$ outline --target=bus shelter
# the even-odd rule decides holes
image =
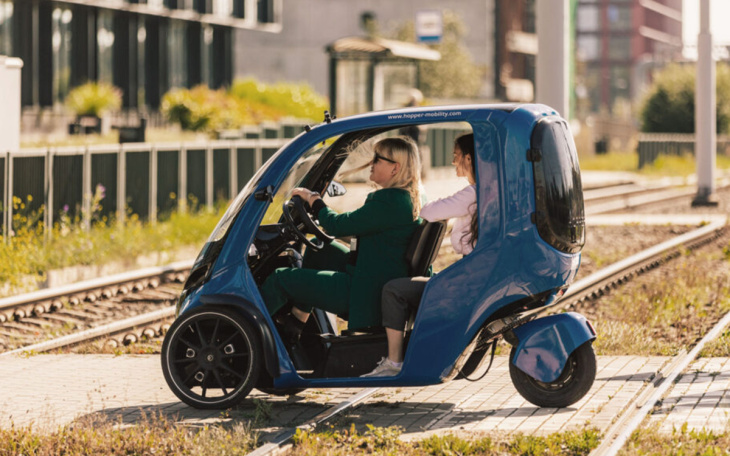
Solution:
[[[407,103],[411,92],[418,84],[418,60],[440,60],[440,53],[423,45],[379,38],[355,37],[346,37],[333,42],[326,49],[330,57],[330,80],[329,93],[332,111],[340,117],[364,112],[402,107]]]

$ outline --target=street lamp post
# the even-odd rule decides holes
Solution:
[[[692,206],[716,206],[718,202],[715,192],[714,178],[716,161],[716,82],[715,63],[712,56],[712,37],[710,29],[710,0],[701,0],[700,7],[700,30],[698,36],[698,52],[697,73],[695,89],[696,104],[695,105],[696,169],[698,180],[697,194],[692,202]]]

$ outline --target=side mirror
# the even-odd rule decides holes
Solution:
[[[347,190],[340,182],[332,181],[327,188],[326,192],[328,196],[333,197],[341,196],[345,194]]]

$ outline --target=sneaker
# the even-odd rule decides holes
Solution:
[[[386,357],[383,357],[376,367],[373,371],[367,374],[362,375],[361,377],[388,377],[395,376],[400,373],[402,367],[402,363],[398,363],[401,365],[397,365]]]

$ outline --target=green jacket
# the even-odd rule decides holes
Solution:
[[[327,207],[320,209],[317,216],[320,224],[331,236],[357,236],[357,260],[355,265],[348,265],[347,272],[352,278],[350,291],[348,327],[354,329],[372,326],[380,326],[382,322],[380,301],[382,288],[391,279],[408,276],[409,271],[405,256],[410,240],[418,225],[418,218],[413,220],[413,208],[409,192],[402,189],[386,188],[369,193],[363,206],[354,211],[340,214]]]

